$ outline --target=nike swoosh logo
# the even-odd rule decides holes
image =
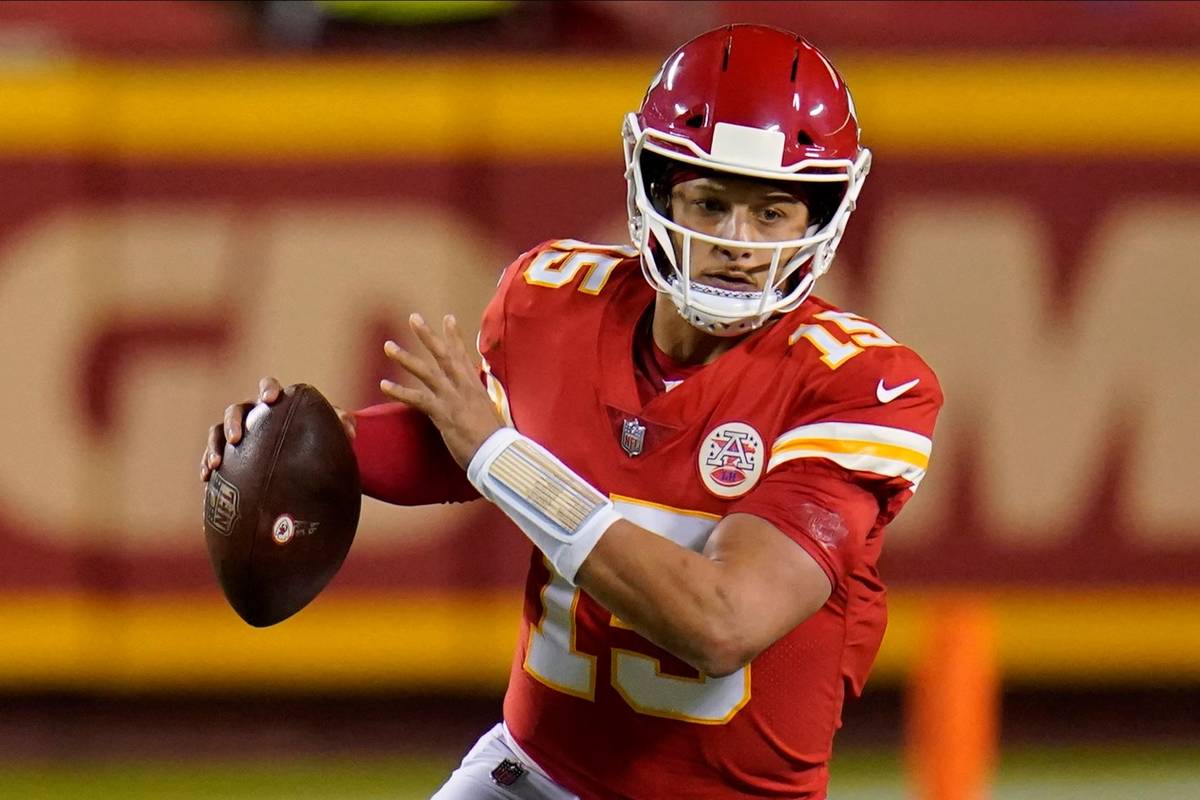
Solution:
[[[901,396],[920,383],[920,379],[918,378],[891,388],[887,388],[883,380],[879,381],[876,391],[878,401],[883,404],[889,403]]]

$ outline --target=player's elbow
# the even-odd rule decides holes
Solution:
[[[734,626],[714,626],[704,635],[702,644],[697,649],[692,665],[710,677],[719,678],[733,674],[748,664],[762,650],[750,641]]]
[[[696,666],[707,676],[715,678],[721,678],[735,673],[750,663],[757,654],[743,648],[729,647],[715,647],[707,650],[702,657],[702,663]]]
[[[813,614],[823,605],[829,594],[827,581],[822,572],[819,584],[814,581],[811,593],[799,593],[800,599],[794,604],[758,603],[745,601],[746,596],[753,593],[724,591],[718,587],[716,595],[717,600],[706,607],[703,630],[695,637],[697,657],[691,664],[711,677],[723,677],[736,672],[750,663],[777,640]]]
[[[743,601],[743,593],[732,590],[720,582],[715,582],[700,619],[699,629],[693,631],[695,658],[689,662],[710,677],[723,677],[733,674],[751,662],[770,642],[761,640],[760,628],[750,616],[750,610]]]

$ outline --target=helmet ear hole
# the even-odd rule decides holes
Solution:
[[[812,146],[814,142],[810,135],[805,131],[802,130],[797,133],[796,139],[798,144],[805,147]]]

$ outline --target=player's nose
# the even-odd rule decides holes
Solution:
[[[753,224],[752,214],[748,206],[734,205],[724,217],[717,233],[721,238],[742,242],[756,241],[757,237]],[[717,250],[727,259],[734,262],[743,263],[752,259],[755,253],[755,248],[717,245]]]

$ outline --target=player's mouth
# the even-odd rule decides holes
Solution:
[[[706,273],[697,278],[696,282],[712,287],[731,291],[744,292],[755,292],[760,291],[760,287],[748,277],[739,273],[720,273]]]

